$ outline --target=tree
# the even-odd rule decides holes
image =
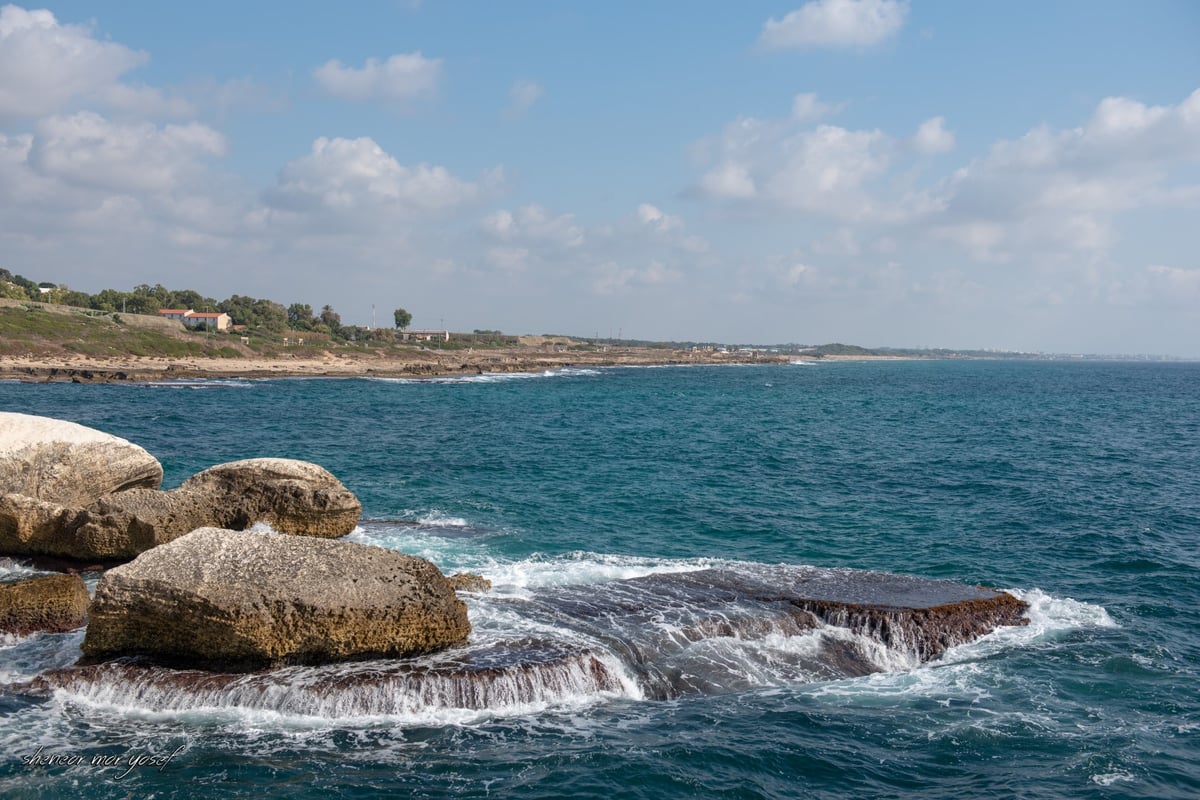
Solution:
[[[305,331],[312,330],[314,320],[314,316],[311,304],[293,303],[287,309],[288,325],[293,330]]]
[[[411,322],[413,316],[403,308],[397,308],[394,312],[395,329],[406,329]]]
[[[335,334],[342,328],[340,315],[333,310],[332,306],[327,304],[322,309],[320,316],[320,321],[325,325]]]

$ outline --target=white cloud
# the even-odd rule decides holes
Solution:
[[[48,117],[40,122],[29,153],[29,163],[40,173],[58,178],[69,184],[85,185],[112,192],[169,191],[177,188],[186,176],[198,170],[205,159],[224,156],[227,142],[219,132],[199,123],[160,126],[149,123],[115,123],[93,112],[81,112],[73,115]]]
[[[509,104],[505,111],[505,115],[510,118],[516,118],[524,115],[533,105],[539,101],[544,94],[544,88],[536,82],[525,80],[519,80],[514,83],[509,93]]]
[[[597,294],[614,294],[627,291],[639,286],[647,287],[673,283],[683,278],[683,271],[653,260],[644,267],[628,267],[616,262],[607,262],[601,265],[595,270],[596,274],[591,286],[593,292]]]
[[[792,120],[799,124],[814,122],[841,110],[841,106],[821,102],[815,93],[800,93],[794,97],[792,105]]]
[[[726,161],[709,170],[702,176],[700,186],[705,193],[715,198],[742,199],[753,198],[758,194],[754,179],[750,175],[747,166],[733,161]]]
[[[934,155],[948,152],[954,149],[955,143],[955,138],[953,133],[945,128],[945,122],[943,117],[937,116],[923,122],[918,128],[912,140],[913,147],[920,153],[927,155]]]
[[[757,200],[774,208],[809,211],[845,219],[865,218],[881,213],[865,189],[870,182],[886,173],[890,163],[894,142],[878,130],[857,131],[827,124],[806,130],[792,119],[781,122],[766,122],[753,119],[741,119],[727,127],[715,143],[703,149],[719,153],[716,164],[705,171],[699,182],[700,192],[713,198],[737,201]]]
[[[442,70],[442,59],[426,59],[420,52],[397,54],[382,62],[375,58],[368,58],[363,67],[359,69],[347,66],[334,58],[313,71],[314,78],[324,90],[336,96],[355,101],[368,101],[375,100],[388,102],[405,101],[420,95],[431,93],[436,89]]]
[[[1104,253],[1118,240],[1117,215],[1128,210],[1195,202],[1196,185],[1180,185],[1188,173],[1179,169],[1183,164],[1200,161],[1200,89],[1178,105],[1149,107],[1128,97],[1103,99],[1084,126],[1058,131],[1041,125],[1019,139],[996,142],[985,156],[956,171],[938,190],[941,213],[935,231],[939,236],[963,244],[979,259],[1006,260],[1015,252],[1035,250],[1044,253]]]
[[[587,226],[580,223],[573,214],[552,212],[540,205],[532,204],[513,210],[502,209],[487,215],[481,220],[480,228],[485,238],[485,259],[487,263],[507,273],[528,273],[529,279],[559,282],[597,294],[611,294],[652,289],[681,279],[691,264],[705,256],[710,246],[703,238],[688,234],[684,220],[648,203],[641,203],[631,214],[615,223]]]
[[[1200,269],[1188,269],[1158,265],[1148,267],[1147,271],[1155,285],[1172,299],[1192,303],[1200,301]]]
[[[96,40],[88,29],[74,25],[61,25],[49,10],[27,10],[14,5],[0,7],[0,120],[6,119],[43,116],[63,109],[74,100],[113,89],[121,75],[144,64],[149,56],[119,44]]]
[[[771,18],[765,24],[759,40],[763,46],[773,49],[800,47],[867,47],[879,44],[895,35],[902,27],[909,8],[908,3],[902,0],[813,0],[778,20]]]
[[[380,217],[410,217],[418,214],[450,210],[476,202],[503,181],[503,172],[498,168],[488,173],[477,183],[453,176],[446,168],[422,163],[412,167],[402,165],[369,137],[351,139],[322,137],[314,140],[310,153],[287,163],[281,170],[277,184],[268,195],[269,205],[284,210],[347,218],[362,215],[362,222],[370,222]]]
[[[565,248],[576,248],[583,244],[585,239],[584,229],[576,222],[574,215],[568,214],[553,215],[546,208],[532,203],[519,209],[514,213],[503,209],[485,217],[482,224],[484,231],[494,237],[506,241],[518,240],[535,244],[550,244]]]

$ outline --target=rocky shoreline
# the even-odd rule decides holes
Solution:
[[[0,356],[0,379],[34,382],[74,382],[78,383],[141,382],[200,379],[249,379],[299,377],[341,377],[418,378],[492,373],[539,372],[552,369],[627,366],[664,366],[714,364],[788,363],[789,356],[762,352],[729,352],[637,347],[610,348],[606,351],[564,351],[552,347],[519,347],[500,349],[453,351],[415,349],[406,353],[389,352],[376,354],[338,352],[335,348],[318,355],[251,358],[207,358],[115,357],[111,358],[28,356]]]

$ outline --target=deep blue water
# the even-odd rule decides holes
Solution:
[[[483,712],[444,708],[376,714],[274,710],[221,702],[202,708],[165,708],[120,697],[0,693],[0,797],[677,797],[1192,798],[1200,796],[1200,637],[1193,620],[1200,605],[1200,365],[1012,362],[887,362],[780,366],[576,370],[438,381],[332,380],[231,381],[168,385],[0,385],[0,409],[61,417],[129,438],[162,460],[168,488],[212,464],[253,456],[283,456],[320,462],[360,496],[366,514],[352,539],[424,555],[448,572],[466,568],[493,578],[496,594],[467,599],[480,637],[513,625],[511,607],[524,593],[711,566],[789,564],[881,570],[1002,587],[1031,602],[1031,625],[1002,631],[922,666],[882,657],[883,673],[831,681],[807,678],[793,667],[802,641],[742,642],[718,655],[737,677],[719,690],[659,700],[631,690],[555,698]],[[5,641],[0,648],[0,680],[14,682],[77,658],[79,633]],[[174,756],[164,767],[28,766],[40,746],[45,754]]]

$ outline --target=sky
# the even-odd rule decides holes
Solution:
[[[393,308],[407,308],[416,327],[686,341],[1002,349],[1035,352],[1200,355],[1200,2],[1104,0],[888,0],[585,2],[420,0],[163,3],[156,0],[65,2],[0,6],[0,268],[87,292],[157,283],[221,298],[236,294],[335,307],[346,324],[390,326]]]

